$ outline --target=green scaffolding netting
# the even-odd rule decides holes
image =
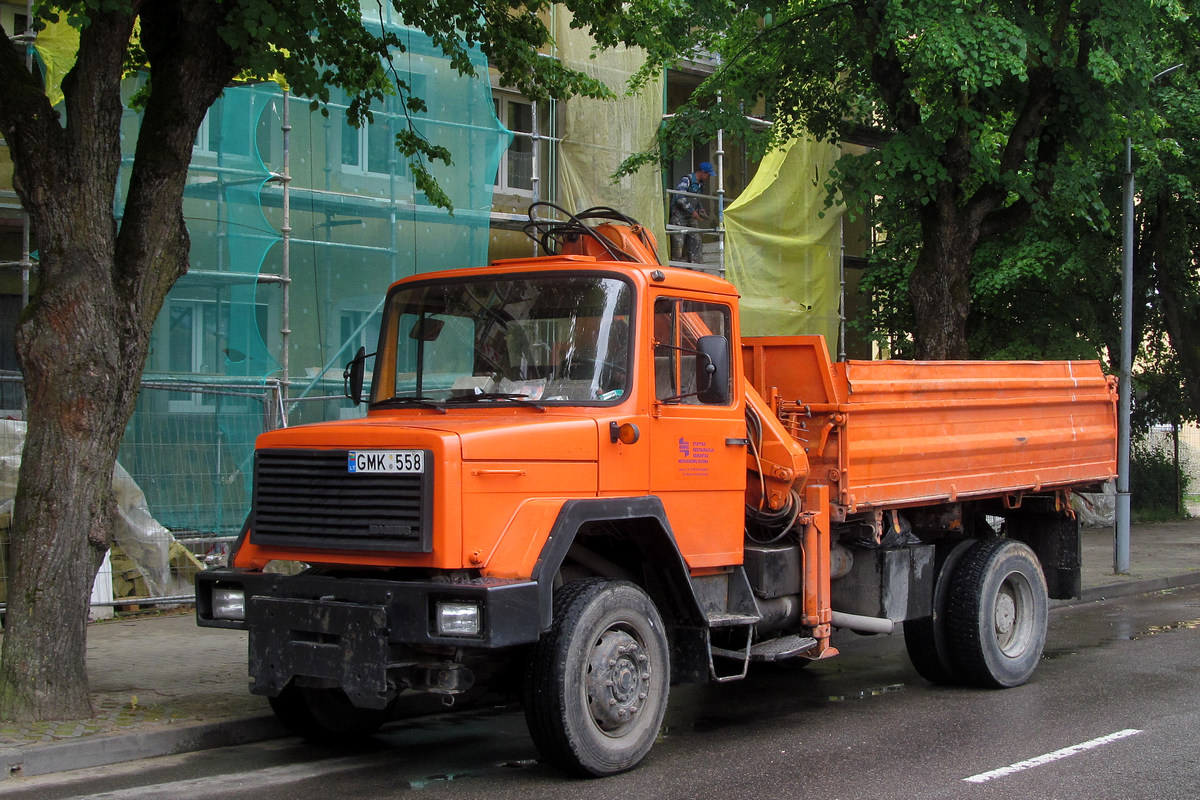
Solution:
[[[152,511],[168,527],[227,532],[239,528],[249,507],[254,437],[278,422],[279,401],[268,385],[286,378],[290,383],[287,419],[292,423],[362,415],[342,398],[342,366],[361,345],[373,353],[384,293],[391,282],[414,273],[483,263],[487,257],[491,195],[500,156],[513,137],[495,118],[485,58],[476,50],[471,58],[478,77],[461,77],[424,34],[402,28],[407,51],[396,55],[392,64],[429,108],[410,118],[425,138],[452,151],[454,166],[433,165],[432,171],[455,205],[453,215],[428,203],[395,145],[395,133],[410,122],[399,97],[390,97],[368,126],[353,128],[345,120],[346,98],[334,97],[325,116],[272,83],[229,88],[211,110],[196,142],[184,198],[192,249],[189,271],[170,292],[154,330],[142,394],[122,447],[121,461],[144,487]],[[127,167],[136,141],[138,114],[126,112]],[[290,181],[280,180],[285,161],[285,116],[287,125],[286,152]]]
[[[726,208],[726,276],[741,293],[741,332],[745,335],[823,334],[831,347],[836,347],[840,320],[839,310],[842,206],[825,207],[827,177],[840,153],[836,147],[809,140],[795,140],[766,155],[746,190]]]

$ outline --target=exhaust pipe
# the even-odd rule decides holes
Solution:
[[[892,634],[895,629],[895,624],[891,619],[870,617],[836,611],[832,611],[832,623],[836,627],[847,628],[861,633],[882,634]]]

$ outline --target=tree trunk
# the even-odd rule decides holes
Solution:
[[[83,718],[92,715],[84,646],[90,587],[111,537],[115,514],[112,478],[118,447],[135,403],[152,327],[170,286],[186,271],[189,245],[182,214],[183,191],[194,138],[207,109],[236,72],[231,52],[218,33],[229,5],[195,0],[132,1],[128,9],[94,12],[82,33],[76,66],[64,82],[66,127],[11,52],[0,53],[0,85],[6,85],[5,103],[0,105],[0,126],[14,157],[14,186],[37,231],[40,260],[34,296],[18,327],[16,345],[25,381],[28,412],[27,432],[13,516],[6,629],[0,663],[0,718],[19,720]],[[132,25],[140,10],[142,45],[153,72],[119,229],[113,213],[121,156],[121,76]]]
[[[114,503],[111,476],[131,391],[118,323],[136,314],[136,308],[120,308],[112,283],[116,233],[112,204],[120,162],[120,68],[133,20],[131,15],[97,17],[82,33],[77,65],[64,84],[69,124],[65,128],[26,79],[14,80],[13,107],[4,115],[5,132],[14,160],[14,184],[38,234],[39,264],[35,292],[17,327],[16,348],[25,381],[28,424],[13,513],[5,639],[0,664],[0,716],[11,719],[80,718],[91,714],[85,659],[85,630],[90,587],[111,537]]]
[[[3,657],[0,661],[0,716],[17,719],[78,718],[92,714],[85,661],[85,631],[91,585],[111,538],[115,507],[111,478],[117,450],[137,390],[136,369],[142,360],[120,347],[111,303],[98,303],[96,285],[78,279],[60,290],[39,293],[39,302],[28,311],[18,329],[17,347],[25,379],[28,423],[11,532],[11,564],[18,566],[9,577],[8,609]],[[95,275],[108,265],[87,263],[85,255],[68,257],[81,274]]]
[[[923,244],[909,282],[909,292],[914,312],[915,357],[919,360],[964,359],[968,357],[967,322],[971,306],[970,267],[972,255],[979,238],[979,226],[970,222],[968,214],[957,207],[952,198],[931,203],[923,208],[921,215]],[[954,195],[953,189],[945,189],[942,195]]]
[[[1179,218],[1179,205],[1171,191],[1163,190],[1156,197],[1151,212],[1147,212],[1143,222],[1143,244],[1138,250],[1140,264],[1135,264],[1135,274],[1153,271],[1154,290],[1161,305],[1168,340],[1177,360],[1184,391],[1193,414],[1200,415],[1200,303],[1195,281],[1195,254],[1188,245],[1190,238],[1186,229],[1188,222]],[[1135,344],[1141,340],[1141,328],[1134,319]],[[1139,268],[1151,265],[1151,269]]]

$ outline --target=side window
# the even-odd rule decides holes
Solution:
[[[697,343],[700,336],[717,335],[729,338],[731,314],[728,306],[667,297],[661,297],[656,300],[654,310],[654,354],[656,399],[663,403],[700,404],[698,392],[705,387],[698,386],[697,369],[698,360],[703,358],[698,351]],[[721,374],[730,375],[731,364],[725,364]]]

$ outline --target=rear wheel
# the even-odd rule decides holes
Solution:
[[[1020,685],[1027,681],[1037,667],[1045,642],[1048,617],[1048,598],[1045,580],[1036,556],[1028,546],[1019,541],[997,538],[984,540],[966,552],[951,577],[946,618],[946,631],[953,662],[965,682],[981,686],[1002,688]]]
[[[958,564],[965,553],[978,543],[974,540],[964,540],[947,547],[939,554],[938,569],[932,601],[932,616],[904,621],[904,640],[911,663],[921,676],[932,683],[943,685],[952,685],[960,682],[959,672],[954,665],[945,626],[947,603],[952,579]]]
[[[278,696],[268,699],[277,718],[294,733],[308,740],[323,744],[341,744],[354,742],[373,734],[389,719],[391,709],[364,709],[353,706],[342,690],[321,688],[299,687],[291,684]]]
[[[553,627],[535,646],[525,681],[524,707],[530,733],[544,760],[570,773],[595,776],[612,775],[635,767],[654,744],[667,706],[670,670],[667,642],[661,618],[651,599],[634,584],[598,579],[571,582],[555,592]]]

